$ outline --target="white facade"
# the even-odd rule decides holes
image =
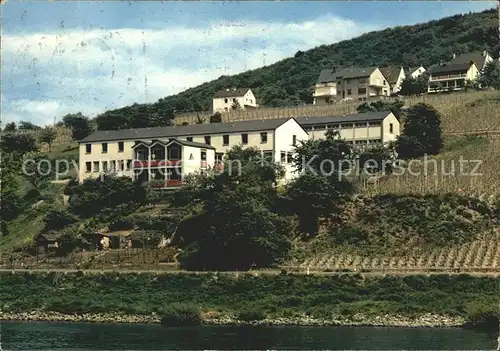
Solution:
[[[273,128],[264,128],[260,130],[244,131],[219,132],[207,134],[176,135],[173,144],[177,140],[182,146],[182,157],[183,173],[188,174],[205,168],[201,163],[201,156],[204,151],[208,168],[215,166],[233,146],[238,145],[244,147],[254,147],[273,158],[277,162],[281,161],[281,153],[291,154],[295,145],[301,140],[307,140],[308,134],[292,117]],[[155,157],[152,157],[153,142],[157,140],[161,142],[159,147],[169,148],[167,144],[172,137],[166,135],[161,137],[119,140],[99,141],[82,141],[79,146],[79,152],[80,156],[78,177],[80,182],[88,178],[95,178],[111,169],[115,169],[118,176],[134,177],[134,169],[138,167],[156,166]],[[285,179],[291,179],[295,176],[293,171],[286,155],[285,162]],[[137,153],[138,145],[142,145],[145,153]],[[145,165],[137,161],[148,161]],[[164,155],[168,155],[166,148],[163,157],[167,160]],[[144,181],[148,181],[152,178],[147,177]],[[105,147],[106,152],[103,152],[103,143]],[[162,167],[170,166],[161,164]],[[197,145],[188,145],[192,143]]]
[[[234,103],[238,103],[241,109],[244,110],[248,108],[254,108],[258,107],[255,96],[254,96],[253,92],[249,89],[239,95],[240,89],[234,90],[236,94],[232,94],[232,90],[227,89],[227,94],[222,97],[213,97],[213,112],[230,112],[233,108]]]
[[[424,73],[427,70],[422,66],[421,66],[415,70],[412,70],[410,74],[411,74],[411,77],[415,79]]]
[[[400,134],[400,122],[391,112],[387,112],[386,116],[375,119],[370,119],[362,114],[355,115],[356,118],[350,118],[343,121],[342,117],[338,116],[319,118],[312,117],[307,119],[302,119],[300,122],[304,128],[309,133],[309,137],[315,139],[324,139],[327,129],[331,129],[338,131],[340,138],[345,140],[350,144],[361,147],[365,147],[371,145],[387,145],[390,141],[395,141]]]

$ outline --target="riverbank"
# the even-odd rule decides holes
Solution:
[[[462,327],[466,320],[461,317],[446,316],[433,314],[426,314],[419,316],[390,315],[372,316],[357,314],[348,318],[340,315],[327,319],[308,316],[282,317],[266,318],[259,321],[242,321],[229,314],[215,314],[211,312],[203,314],[202,325],[236,326],[243,325],[288,326],[356,326],[383,327],[421,328],[444,327]],[[0,312],[0,320],[7,321],[39,321],[62,322],[117,323],[159,324],[161,319],[157,314],[146,315],[128,315],[116,313],[97,313],[67,314],[56,312],[35,310],[30,312]]]
[[[162,318],[169,317],[163,322],[169,325],[191,321],[195,324],[220,325],[262,324],[266,325],[333,326],[459,327],[466,321],[476,325],[484,324],[493,325],[497,319],[499,278],[464,275],[396,276],[368,277],[363,275],[311,276],[285,274],[274,276],[257,276],[244,273],[237,277],[214,273],[198,275],[180,273],[176,275],[120,273],[22,273],[16,274],[0,272],[0,320],[30,320],[117,323],[160,323]]]

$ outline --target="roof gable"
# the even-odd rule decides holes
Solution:
[[[402,67],[391,66],[389,67],[383,67],[379,68],[382,74],[390,84],[396,84],[400,75]]]
[[[472,64],[466,63],[462,64],[447,64],[443,66],[438,66],[433,68],[431,71],[432,74],[446,73],[457,72],[466,72],[470,69],[471,65]]]
[[[468,64],[472,61],[476,64],[478,68],[482,69],[484,65],[486,60],[486,56],[481,52],[469,52],[458,56],[450,61],[449,63],[452,64]]]
[[[217,91],[214,95],[214,98],[219,98],[236,97],[240,97],[245,95],[250,89],[251,88],[238,88],[236,89],[225,89]]]

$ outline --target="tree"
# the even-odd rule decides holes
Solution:
[[[499,90],[500,88],[500,63],[499,59],[488,62],[484,68],[477,81],[481,87],[490,87]]]
[[[210,173],[186,178],[188,184],[175,194],[173,204],[189,207],[184,212],[195,214],[182,222],[177,229],[173,243],[181,246],[183,250],[179,257],[180,266],[189,269],[220,269],[224,270],[247,269],[251,267],[267,267],[284,258],[291,246],[288,235],[292,230],[290,226],[291,221],[285,216],[280,215],[275,211],[277,195],[276,190],[276,181],[280,174],[279,167],[262,159],[259,150],[250,148],[246,149],[236,146],[226,154],[224,171],[220,174]]]
[[[420,95],[426,93],[428,90],[429,72],[424,72],[416,78],[410,76],[405,78],[401,84],[401,87],[399,93],[405,96]]]
[[[26,121],[20,121],[18,129],[21,130],[38,130],[42,128],[30,122]]]
[[[45,231],[61,229],[77,222],[79,218],[74,215],[66,210],[60,210],[52,209],[46,216],[44,220],[45,222]]]
[[[392,155],[390,149],[381,145],[364,150],[360,155],[358,159],[360,170],[364,170],[371,174],[379,172],[388,173],[392,173]]]
[[[218,123],[222,122],[222,118],[220,113],[219,112],[215,112],[211,117],[210,115],[210,123]]]
[[[372,112],[387,111],[391,112],[399,119],[401,113],[401,109],[404,105],[404,102],[400,100],[397,100],[393,102],[389,102],[380,100],[375,102],[369,103],[365,102],[361,104],[357,107],[357,112],[360,113]]]
[[[54,128],[49,126],[46,126],[42,131],[40,135],[40,141],[43,142],[47,143],[49,147],[49,151],[51,151],[51,146],[57,135],[57,134]]]
[[[4,132],[10,132],[8,133],[15,132],[17,128],[15,122],[9,122],[11,123],[7,123],[4,128]]]
[[[18,157],[22,157],[25,153],[34,152],[38,150],[36,143],[36,141],[33,136],[26,134],[7,134],[3,135],[0,141],[0,150],[4,153],[15,153]]]
[[[76,114],[68,114],[63,117],[63,122],[66,127],[72,129],[72,138],[75,140],[80,140],[84,138],[89,135],[92,131],[89,118],[84,116],[80,111]]]
[[[424,154],[435,155],[439,153],[443,146],[441,123],[441,118],[439,112],[433,107],[424,103],[419,103],[410,107],[405,113],[406,117],[402,135],[398,139],[397,144],[398,156],[403,159],[423,156]]]
[[[6,222],[11,220],[18,216],[23,208],[23,202],[19,194],[19,184],[16,175],[20,166],[19,157],[11,153],[9,154],[2,152],[2,156],[0,159],[0,178],[1,182],[0,187],[0,205],[2,228],[2,235],[7,235],[8,231]]]
[[[195,121],[195,124],[201,124],[205,123],[205,119],[202,117],[198,115],[197,116],[197,117]]]
[[[239,102],[237,101],[239,100],[235,100],[232,105],[232,107],[231,105],[232,110],[241,110],[241,106]]]
[[[348,161],[352,161],[352,151],[350,147],[345,141],[340,139],[337,132],[329,129],[326,134],[326,139],[308,140],[299,144],[296,148],[296,153],[293,158],[293,162],[296,168],[301,172],[300,176],[288,185],[285,197],[289,203],[289,207],[299,218],[301,231],[313,235],[318,233],[320,218],[332,219],[340,214],[342,206],[348,199],[353,190],[352,184],[347,179],[347,175],[352,171],[353,163]]]

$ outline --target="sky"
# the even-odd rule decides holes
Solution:
[[[163,97],[177,93],[223,75],[230,75],[271,64],[296,53],[324,44],[330,44],[355,37],[367,32],[395,26],[415,24],[456,14],[480,11],[497,6],[495,1],[421,1],[397,2],[379,1],[357,2],[288,2],[284,1],[262,2],[245,1],[193,2],[135,2],[113,1],[102,2],[22,1],[9,0],[1,6],[2,24],[1,47],[1,109],[2,125],[8,122],[28,121],[40,125],[48,125],[68,113],[81,112],[91,118],[107,110],[138,103],[152,103]]]

